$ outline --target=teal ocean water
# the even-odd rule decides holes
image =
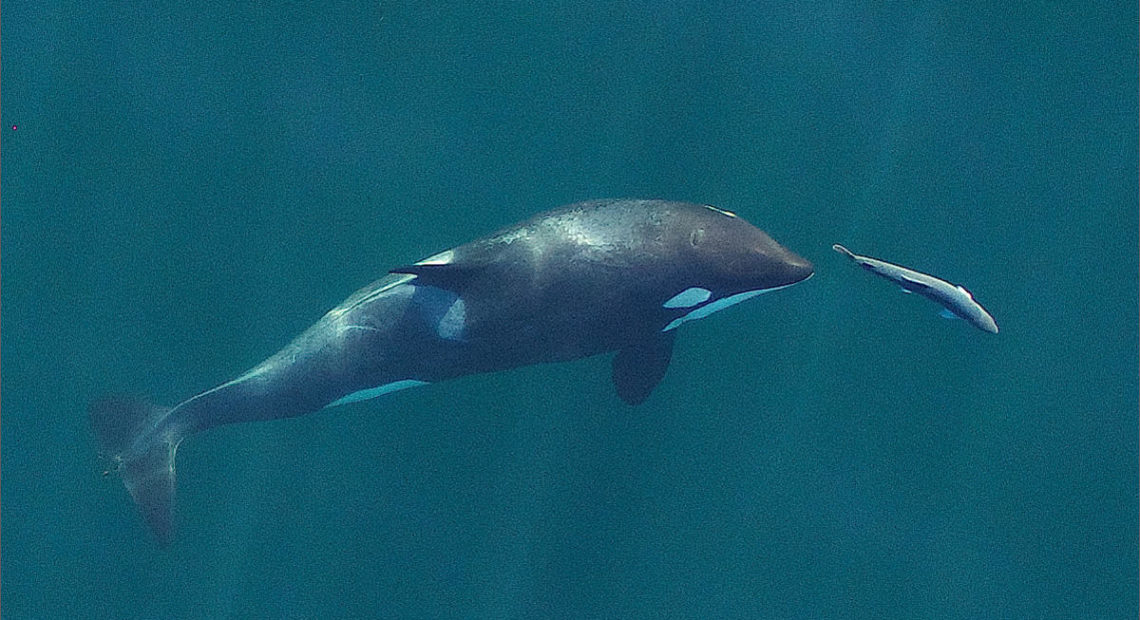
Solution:
[[[237,6],[227,3],[136,4],[13,0],[2,5],[2,503],[2,614],[3,618],[312,617],[603,618],[1136,618],[1138,602],[1138,17],[1136,3],[605,3],[328,3]],[[103,476],[85,409],[105,392],[138,392],[170,405],[248,369],[377,275],[557,205],[598,197],[657,197],[714,204],[738,213],[817,265],[813,280],[681,327],[669,374],[645,404],[631,409],[612,393],[608,356],[454,380],[303,418],[221,428],[189,438],[178,451],[178,537],[167,550],[155,545],[115,475]],[[939,318],[935,305],[858,271],[829,248],[835,243],[965,284],[998,319],[999,336]]]

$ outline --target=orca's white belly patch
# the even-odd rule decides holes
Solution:
[[[351,393],[332,402],[325,406],[325,408],[366,400],[396,391],[412,387],[427,385],[429,382],[409,379],[405,379]]]
[[[686,322],[703,318],[709,315],[754,297],[760,294],[782,289],[792,285],[791,284],[769,288],[741,292],[698,306],[686,314],[673,320],[662,329],[663,332],[672,330]],[[702,291],[706,289],[687,289],[670,300],[670,302],[694,290]],[[679,304],[673,307],[687,307]]]
[[[451,291],[428,285],[414,285],[415,291],[412,302],[422,318],[435,332],[438,337],[445,340],[460,341],[464,339],[464,333],[466,325],[466,303],[460,296]]]

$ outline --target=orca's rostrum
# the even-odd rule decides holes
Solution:
[[[186,436],[224,424],[292,417],[418,385],[538,363],[572,360],[616,350],[611,374],[619,397],[630,405],[642,403],[666,373],[677,327],[761,293],[792,285],[813,275],[812,265],[736,215],[710,206],[653,200],[601,200],[568,205],[415,263],[398,268],[349,297],[280,351],[237,378],[167,408],[128,398],[108,398],[91,405],[91,416],[102,453],[113,462],[146,521],[161,543],[169,543],[173,534],[174,459],[177,446]]]

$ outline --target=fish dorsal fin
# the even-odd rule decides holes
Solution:
[[[903,288],[905,292],[924,291],[932,290],[932,287],[927,283],[902,274],[899,280],[900,284]]]
[[[613,360],[612,377],[618,396],[629,405],[637,405],[643,402],[664,377],[670,362],[674,339],[674,332],[651,334],[619,350]]]

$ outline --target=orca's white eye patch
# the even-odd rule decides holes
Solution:
[[[662,331],[668,331],[676,328],[685,322],[698,319],[703,318],[713,313],[746,300],[762,293],[767,292],[766,290],[754,290],[735,294],[715,301],[694,309],[687,314],[670,322]]]
[[[690,287],[673,296],[661,305],[665,308],[685,308],[695,306],[708,300],[712,294],[710,290],[698,287]]]

